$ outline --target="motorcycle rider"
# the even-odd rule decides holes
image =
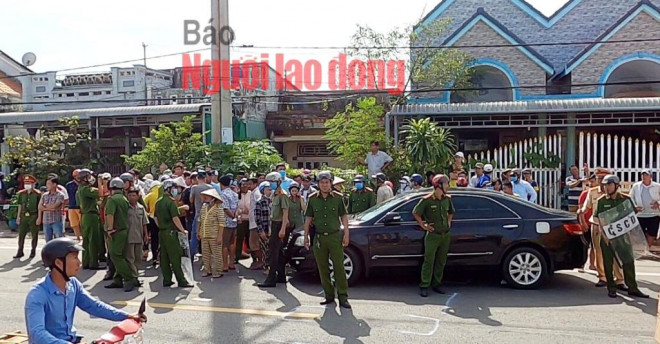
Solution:
[[[122,321],[128,319],[132,319],[136,321],[146,322],[147,318],[144,314],[136,314],[130,315],[98,300],[89,294],[84,288],[83,284],[75,277],[79,272],[82,265],[78,253],[85,250],[70,238],[58,238],[48,242],[41,251],[42,263],[50,270],[46,276],[32,287],[28,293],[25,303],[25,316],[30,344],[44,343],[55,344],[81,343],[81,338],[73,325],[76,306],[94,317],[106,319],[112,321]]]

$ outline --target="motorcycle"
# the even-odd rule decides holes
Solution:
[[[109,331],[96,340],[92,341],[91,344],[140,344],[144,343],[143,336],[143,323],[132,319],[126,319],[115,326]],[[144,314],[146,307],[146,299],[143,299],[138,312],[140,314]]]
[[[132,319],[126,319],[115,326],[109,331],[96,340],[92,341],[91,344],[143,344],[143,323]],[[16,332],[0,335],[0,343],[7,343],[26,344],[29,342],[27,334],[18,331]],[[144,314],[146,307],[146,299],[143,299],[139,309],[139,314]],[[88,343],[83,341],[80,343]]]

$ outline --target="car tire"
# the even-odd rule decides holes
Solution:
[[[362,262],[356,250],[349,247],[344,249],[344,264],[348,278],[347,278],[349,286],[355,285],[361,277],[363,270]],[[334,281],[334,273],[332,270],[332,262],[330,262],[331,266],[331,277]]]
[[[502,264],[502,272],[504,279],[510,287],[517,289],[534,289],[538,288],[545,283],[548,277],[548,266],[545,257],[537,249],[529,247],[521,247],[515,249],[508,254]]]

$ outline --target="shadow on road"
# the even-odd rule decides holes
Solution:
[[[345,344],[360,343],[364,343],[358,338],[365,337],[369,337],[371,332],[371,328],[364,320],[358,319],[353,314],[352,310],[340,309],[341,314],[337,313],[337,307],[325,307],[325,310],[321,318],[315,320],[325,332],[332,336],[343,338]]]

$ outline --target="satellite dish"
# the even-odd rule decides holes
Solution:
[[[36,56],[34,53],[30,52],[27,53],[22,56],[22,61],[23,65],[27,67],[33,65],[36,61]]]

